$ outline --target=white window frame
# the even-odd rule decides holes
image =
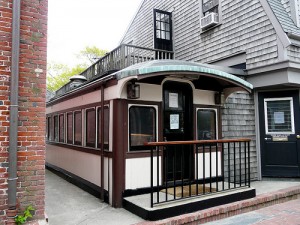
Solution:
[[[219,135],[218,128],[219,130],[218,123],[218,110],[215,108],[196,108],[196,126],[198,125],[198,118],[197,114],[198,110],[210,110],[215,111],[216,129],[216,140],[218,140]],[[196,140],[198,140],[198,131],[197,126],[196,129]]]
[[[294,116],[293,98],[291,97],[284,97],[282,98],[265,98],[264,101],[264,108],[265,126],[265,133],[268,134],[295,134]],[[290,101],[291,119],[291,123],[292,131],[290,132],[269,132],[268,127],[267,107],[267,102],[276,101],[285,101],[283,100],[288,100]]]
[[[128,123],[128,136],[127,134],[128,142],[128,150],[126,151],[131,152],[139,152],[137,151],[130,151],[130,132],[129,134],[130,128],[130,120],[129,122],[130,116],[129,111],[131,107],[143,107],[154,108],[155,110],[156,115],[155,116],[156,121],[155,122],[156,128],[155,132],[156,132],[155,134],[156,140],[155,140],[157,143],[158,139],[158,106],[156,105],[151,105],[135,104],[128,104],[128,119],[127,117]]]

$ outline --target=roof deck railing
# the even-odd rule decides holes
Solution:
[[[100,77],[125,68],[132,65],[139,63],[153,60],[158,59],[174,59],[174,52],[170,51],[141,47],[127,44],[122,44],[98,60],[92,65],[80,74],[84,76],[88,79],[86,80],[91,80],[97,77]]]

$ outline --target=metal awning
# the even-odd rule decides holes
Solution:
[[[202,77],[209,77],[217,80],[221,80],[232,87],[239,87],[250,92],[253,88],[252,84],[234,75],[215,69],[213,65],[209,65],[192,62],[183,61],[179,60],[155,60],[136,64],[119,71],[114,74],[117,80],[129,77],[134,77],[139,80],[143,77],[151,75],[157,75],[176,74],[187,75],[189,79],[194,80],[194,81]]]

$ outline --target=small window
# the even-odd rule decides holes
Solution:
[[[51,123],[52,121],[50,116],[48,117],[47,118],[47,140],[50,141],[51,139],[51,130],[52,124]]]
[[[54,116],[54,136],[53,141],[58,142],[58,140],[59,136],[58,138],[59,131],[58,124],[59,126],[58,116],[56,116],[58,115]]]
[[[265,125],[266,129],[266,133],[273,134],[280,133],[278,134],[290,133],[294,133],[294,124],[293,103],[293,99],[291,98],[279,98],[275,99],[265,99],[265,119],[266,123]]]
[[[95,147],[96,141],[96,113],[94,108],[92,109],[90,109],[86,110],[86,146],[93,147]]]
[[[109,149],[109,109],[110,108],[106,107],[104,109],[104,125],[103,129],[104,133],[104,149],[107,150]],[[98,140],[97,147],[100,148],[101,148],[101,144],[102,142],[101,137],[102,139],[101,133],[102,135],[101,118],[101,112],[102,112],[101,108],[98,108],[97,116],[98,124]]]
[[[69,144],[73,144],[73,113],[71,112],[69,113],[67,113],[67,143]]]
[[[216,110],[212,109],[198,109],[197,112],[197,136],[198,140],[213,140],[217,139],[217,131],[216,114]]]
[[[209,15],[208,14],[213,12],[219,14],[219,0],[202,0],[202,8],[203,16]]]
[[[82,143],[82,113],[81,111],[78,111],[74,112],[74,144],[77,145],[81,145]]]
[[[156,139],[156,111],[154,107],[150,107],[132,106],[129,110],[129,135],[130,149],[131,151],[140,150],[147,150],[147,147],[144,146],[144,143],[147,142],[155,141]]]
[[[61,114],[59,117],[59,142],[65,142],[65,131],[64,133],[65,129],[64,118],[64,114]]]

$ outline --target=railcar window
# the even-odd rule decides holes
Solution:
[[[71,112],[72,113],[67,113],[67,143],[69,144],[73,144],[73,113]]]
[[[54,116],[54,136],[53,141],[58,142],[58,135],[59,131],[58,126],[59,125],[58,122],[58,116],[56,116],[58,115]]]
[[[61,114],[59,117],[59,142],[65,142],[65,132],[64,134],[65,129],[64,118],[64,114]]]
[[[47,119],[47,140],[51,140],[51,127],[52,127],[51,123],[51,119],[50,115]]]
[[[86,110],[86,146],[93,147],[95,147],[96,141],[96,113],[94,108],[92,109],[90,109]]]
[[[147,150],[147,147],[144,146],[144,143],[147,142],[155,141],[156,139],[156,113],[155,108],[151,107],[132,106],[129,110],[129,129],[130,149],[131,151],[142,150]]]
[[[216,111],[212,109],[199,109],[197,112],[197,132],[198,140],[213,140],[217,138],[216,125]]]
[[[77,145],[81,145],[82,143],[82,115],[81,111],[78,111],[74,112],[74,144]]]
[[[103,129],[104,133],[104,149],[108,150],[109,148],[109,109],[110,108],[106,107],[104,109],[104,125]],[[102,132],[101,115],[101,108],[98,108],[97,114],[98,126],[98,137],[97,135],[98,140],[97,147],[100,148],[101,148],[101,136]]]

